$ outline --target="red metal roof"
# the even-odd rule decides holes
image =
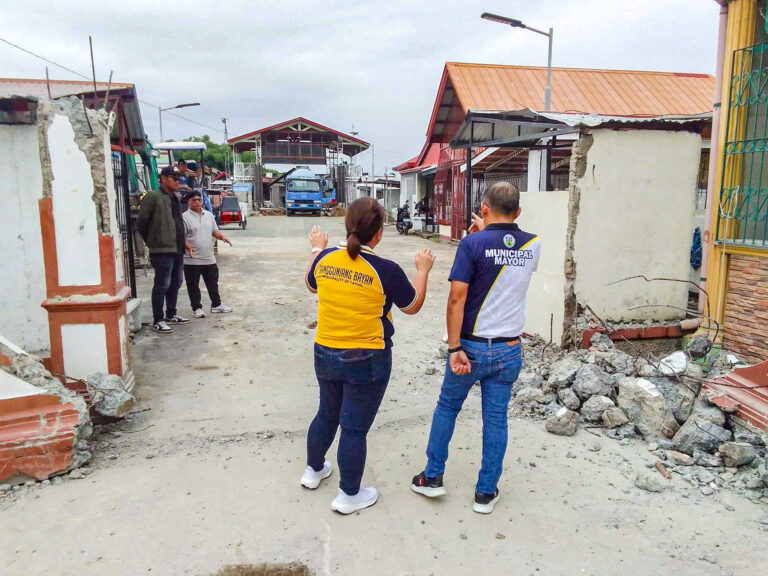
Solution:
[[[423,148],[419,155],[394,168],[395,171],[402,173],[407,173],[415,171],[420,171],[431,166],[438,165],[440,149],[440,144],[427,142]]]
[[[616,116],[640,116],[693,115],[712,111],[714,80],[712,75],[645,71],[552,68],[552,112],[574,112]],[[546,67],[513,66],[448,62],[445,66],[426,138],[431,140],[436,126],[452,120],[446,118],[451,107],[458,107],[464,116],[468,110],[491,111],[512,111],[527,110],[542,111],[544,90],[546,83]]]
[[[228,144],[234,144],[238,142],[265,132],[276,130],[295,123],[301,122],[314,127],[319,130],[329,132],[337,135],[341,137],[360,144],[365,148],[370,147],[369,143],[350,135],[345,134],[302,117],[296,117],[296,118],[267,127],[228,139]]]

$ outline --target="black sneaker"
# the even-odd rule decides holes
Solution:
[[[185,318],[177,314],[171,317],[167,317],[165,318],[165,322],[171,324],[178,324],[189,323],[191,319]]]
[[[498,501],[500,497],[499,490],[497,489],[494,494],[485,494],[475,491],[475,494],[473,506],[473,511],[483,514],[489,514],[492,512],[495,505]]]
[[[414,492],[418,493],[431,498],[442,496],[446,494],[446,490],[443,486],[443,474],[431,478],[426,476],[424,471],[418,475],[413,477],[411,487]]]

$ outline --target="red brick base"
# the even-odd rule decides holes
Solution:
[[[768,360],[768,252],[765,258],[741,255],[731,255],[729,264],[726,300],[723,344],[726,349],[732,351],[748,362],[755,363]]]

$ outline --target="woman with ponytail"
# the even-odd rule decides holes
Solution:
[[[313,259],[306,276],[306,285],[311,292],[318,294],[318,322],[314,348],[315,370],[320,392],[319,409],[309,428],[307,439],[307,466],[300,482],[305,488],[314,489],[332,473],[331,463],[324,459],[340,425],[341,431],[337,455],[340,477],[340,489],[331,506],[337,512],[348,514],[375,504],[378,494],[376,488],[361,485],[366,456],[366,436],[374,420],[388,384],[392,365],[391,347],[394,329],[390,312],[393,304],[407,314],[417,314],[425,299],[428,275],[436,258],[430,250],[424,249],[416,255],[416,275],[412,286],[400,266],[375,254],[374,249],[382,239],[385,210],[374,198],[365,197],[355,201],[349,206],[345,221],[347,239],[334,248],[327,248],[328,235],[315,225],[310,234]]]

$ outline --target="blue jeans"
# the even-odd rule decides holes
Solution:
[[[332,443],[340,424],[341,432],[337,454],[340,477],[340,487],[347,495],[356,495],[359,490],[367,453],[367,434],[375,418],[389,381],[392,365],[391,350],[353,349],[334,349],[315,344],[314,351],[316,376],[319,384],[320,400],[318,412],[309,428],[307,439],[307,464],[317,472],[323,468],[325,456]]]
[[[446,364],[444,380],[433,418],[427,450],[428,463],[424,473],[430,478],[444,473],[449,444],[453,433],[456,419],[469,392],[475,382],[480,381],[482,397],[483,441],[482,467],[479,473],[476,490],[484,494],[494,494],[502,471],[502,466],[507,444],[507,413],[513,384],[518,378],[522,364],[522,349],[520,344],[512,345],[505,343],[481,343],[462,339],[461,343],[471,363],[471,373],[458,376],[450,370],[449,360]]]
[[[169,318],[177,314],[177,299],[179,290],[183,282],[184,267],[183,260],[183,254],[161,253],[157,254],[149,254],[155,273],[152,295],[153,323],[161,322],[165,317]],[[165,316],[163,312],[164,302],[166,309]]]

